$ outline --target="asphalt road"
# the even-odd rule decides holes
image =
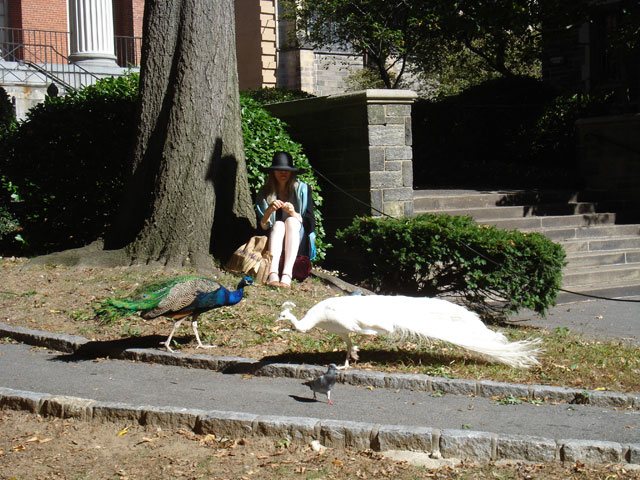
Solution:
[[[236,374],[227,374],[204,370],[116,360],[85,360],[69,355],[21,344],[0,344],[0,387],[138,405],[167,406],[252,413],[262,415],[278,415],[340,420],[382,424],[424,426],[443,429],[466,429],[507,434],[521,434],[556,439],[606,440],[623,443],[640,443],[640,411],[568,404],[545,404],[538,406],[528,403],[516,405],[497,405],[492,399],[453,395],[431,396],[427,393],[404,390],[374,389],[338,384],[332,393],[333,406],[327,405],[325,396],[320,394],[318,403],[313,401],[311,391],[297,379],[256,377]]]

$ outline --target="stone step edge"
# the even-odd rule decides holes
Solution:
[[[640,409],[640,392],[622,392],[576,389],[545,385],[514,384],[484,380],[453,379],[422,374],[394,374],[383,372],[351,369],[338,372],[338,382],[359,386],[394,389],[411,389],[428,393],[440,392],[459,395],[474,395],[480,397],[502,397],[510,395],[528,400],[542,400],[550,402],[581,403],[599,407],[628,408]],[[302,379],[314,378],[326,372],[326,367],[301,364],[277,363],[267,363],[250,358],[213,356],[202,354],[191,354],[173,353],[152,349],[139,349],[133,348],[120,351],[111,351],[99,350],[85,337],[31,330],[23,327],[16,327],[0,323],[0,337],[8,337],[26,344],[48,348],[81,356],[107,356],[111,358],[175,366],[204,369],[235,374],[250,374],[256,376],[297,378]]]
[[[188,428],[197,434],[212,434],[234,438],[256,436],[288,438],[299,444],[307,444],[314,440],[329,448],[350,448],[360,450],[370,449],[381,452],[399,450],[425,452],[433,458],[449,459],[450,458],[481,461],[514,460],[545,462],[621,463],[633,466],[640,465],[640,444],[593,440],[553,439],[535,436],[504,434],[470,430],[440,429],[422,426],[390,425],[314,418],[262,415],[231,411],[189,409],[180,407],[136,406],[124,403],[100,401],[83,398],[9,389],[0,387],[0,409],[22,410],[41,415],[95,422],[120,422],[157,426],[163,428]]]

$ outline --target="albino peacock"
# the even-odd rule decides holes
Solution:
[[[100,303],[97,311],[98,317],[108,317],[112,318],[138,312],[143,319],[152,319],[162,316],[170,318],[175,321],[170,334],[166,341],[162,343],[168,351],[173,352],[170,343],[176,330],[186,317],[191,316],[191,324],[198,344],[196,348],[212,348],[212,345],[203,345],[198,334],[197,321],[199,315],[215,308],[237,304],[243,297],[244,287],[253,284],[252,278],[244,277],[239,283],[235,291],[231,291],[212,279],[196,276],[182,276],[157,282],[139,287],[130,297],[123,299],[116,299],[110,298]]]
[[[285,302],[278,320],[290,320],[298,331],[305,332],[315,327],[321,328],[338,335],[347,343],[347,354],[345,364],[339,369],[348,368],[350,360],[358,360],[358,347],[351,343],[350,333],[366,335],[388,334],[411,335],[426,339],[437,339],[445,341],[481,355],[492,361],[518,368],[527,368],[539,364],[535,356],[542,351],[538,346],[540,339],[511,342],[501,333],[493,331],[486,327],[477,315],[463,307],[442,299],[396,296],[370,295],[372,296],[345,296],[326,299],[313,306],[302,319],[298,320],[290,311],[296,305],[291,302]]]

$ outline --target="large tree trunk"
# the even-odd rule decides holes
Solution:
[[[144,41],[140,85],[140,105],[137,138],[131,175],[126,186],[120,214],[112,236],[107,243],[107,249],[125,246],[134,263],[160,263],[168,266],[193,265],[200,270],[212,267],[210,251],[227,252],[242,243],[243,237],[256,224],[247,178],[243,146],[238,91],[234,17],[234,0],[148,0],[145,6]]]

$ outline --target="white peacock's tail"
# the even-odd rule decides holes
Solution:
[[[400,317],[394,320],[394,332],[413,335],[426,339],[436,339],[450,343],[485,357],[489,360],[517,368],[529,368],[540,364],[536,356],[542,353],[541,338],[510,342],[502,333],[494,331],[485,326],[476,314],[456,305],[455,312],[448,308],[441,312],[432,308],[427,312],[409,319]]]

